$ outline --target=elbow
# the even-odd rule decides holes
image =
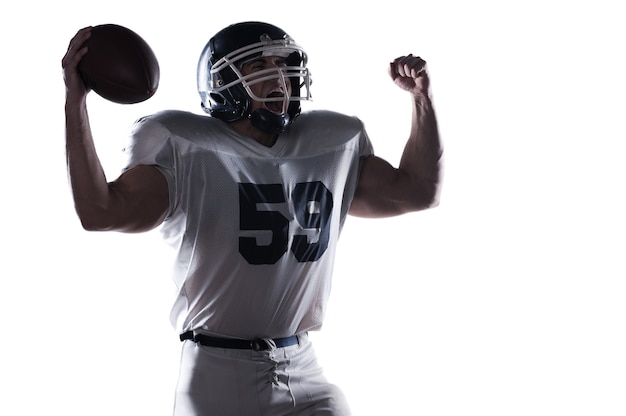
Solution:
[[[440,205],[441,195],[441,182],[438,180],[417,184],[412,187],[414,190],[410,199],[409,206],[405,208],[408,211],[418,211],[436,208]]]
[[[440,197],[438,193],[437,193],[426,201],[425,202],[423,210],[424,209],[432,209],[438,207],[440,204]]]
[[[78,209],[78,207],[76,211],[79,218],[82,228],[87,231],[108,231],[114,228],[112,225],[105,213],[99,210]]]
[[[441,164],[438,163],[427,169],[421,169],[418,174],[405,173],[400,180],[402,184],[401,189],[405,189],[406,201],[405,209],[409,211],[417,211],[435,208],[440,205],[441,191],[442,187],[443,171]]]
[[[432,186],[427,203],[427,208],[435,208],[439,206],[441,201],[441,182],[438,181],[437,183]]]
[[[106,211],[96,211],[86,212],[78,212],[78,216],[83,229],[90,232],[116,231],[126,233],[139,233],[149,231],[157,227],[164,220],[165,214],[156,217],[142,218],[132,221],[125,217],[121,218],[111,214]]]
[[[440,200],[439,193],[436,191],[426,193],[422,194],[413,201],[412,206],[412,211],[419,211],[423,210],[437,208],[440,204]]]
[[[427,206],[426,209],[432,209],[437,208],[440,204],[440,198],[438,194],[435,198],[433,198]]]
[[[102,221],[97,218],[95,218],[88,216],[84,216],[79,215],[80,220],[82,228],[86,231],[94,232],[95,231],[107,231],[112,229],[112,227],[106,224]]]
[[[440,204],[441,199],[442,183],[443,175],[442,168],[439,164],[436,169],[429,175],[415,185],[416,192],[419,196],[419,203],[424,207],[421,209],[430,209],[438,207]]]

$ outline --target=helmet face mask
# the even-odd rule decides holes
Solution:
[[[282,131],[300,114],[300,101],[311,100],[310,88],[311,80],[310,73],[307,67],[307,56],[304,50],[282,30],[269,24],[257,22],[246,22],[227,27],[214,36],[208,43],[201,54],[198,66],[198,89],[204,111],[227,122],[236,121],[248,116],[253,122],[260,118],[250,112],[251,99],[260,103],[282,101],[283,108],[287,107],[287,113],[280,115],[264,109],[256,110],[262,112],[260,120],[265,120],[274,116],[282,119],[269,123],[268,132]],[[258,83],[277,79],[284,92],[288,91],[288,82],[292,93],[281,97],[260,97],[254,94],[251,87]],[[278,66],[261,70],[244,75],[241,68],[244,64],[260,57],[281,57],[285,59],[285,66]],[[264,126],[265,122],[261,121],[260,130],[266,130]]]

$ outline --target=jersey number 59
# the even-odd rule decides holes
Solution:
[[[239,252],[251,264],[274,264],[287,252],[289,244],[289,220],[278,211],[266,210],[259,210],[259,204],[278,204],[287,202],[281,184],[263,184],[239,183],[240,230],[245,231],[270,231],[272,235],[271,242],[266,245],[259,245],[256,237],[239,237]],[[322,182],[315,182],[298,183],[292,191],[290,201],[293,205],[296,221],[303,233],[294,233],[291,250],[298,262],[309,262],[318,260],[323,254],[328,246],[333,205],[333,195]],[[318,237],[316,242],[309,242],[309,236],[303,234],[305,230],[315,230]]]

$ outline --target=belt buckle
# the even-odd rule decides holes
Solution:
[[[250,346],[252,350],[257,351],[263,351],[268,349],[268,344],[265,340],[258,338],[250,341]]]

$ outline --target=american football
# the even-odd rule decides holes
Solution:
[[[125,104],[132,104],[144,101],[153,96],[157,90],[160,76],[160,71],[158,61],[153,51],[147,42],[135,32],[123,26],[112,24],[93,26],[90,38],[86,41],[85,45],[88,49],[87,53],[82,59],[78,68],[86,85],[103,98],[116,103]]]

